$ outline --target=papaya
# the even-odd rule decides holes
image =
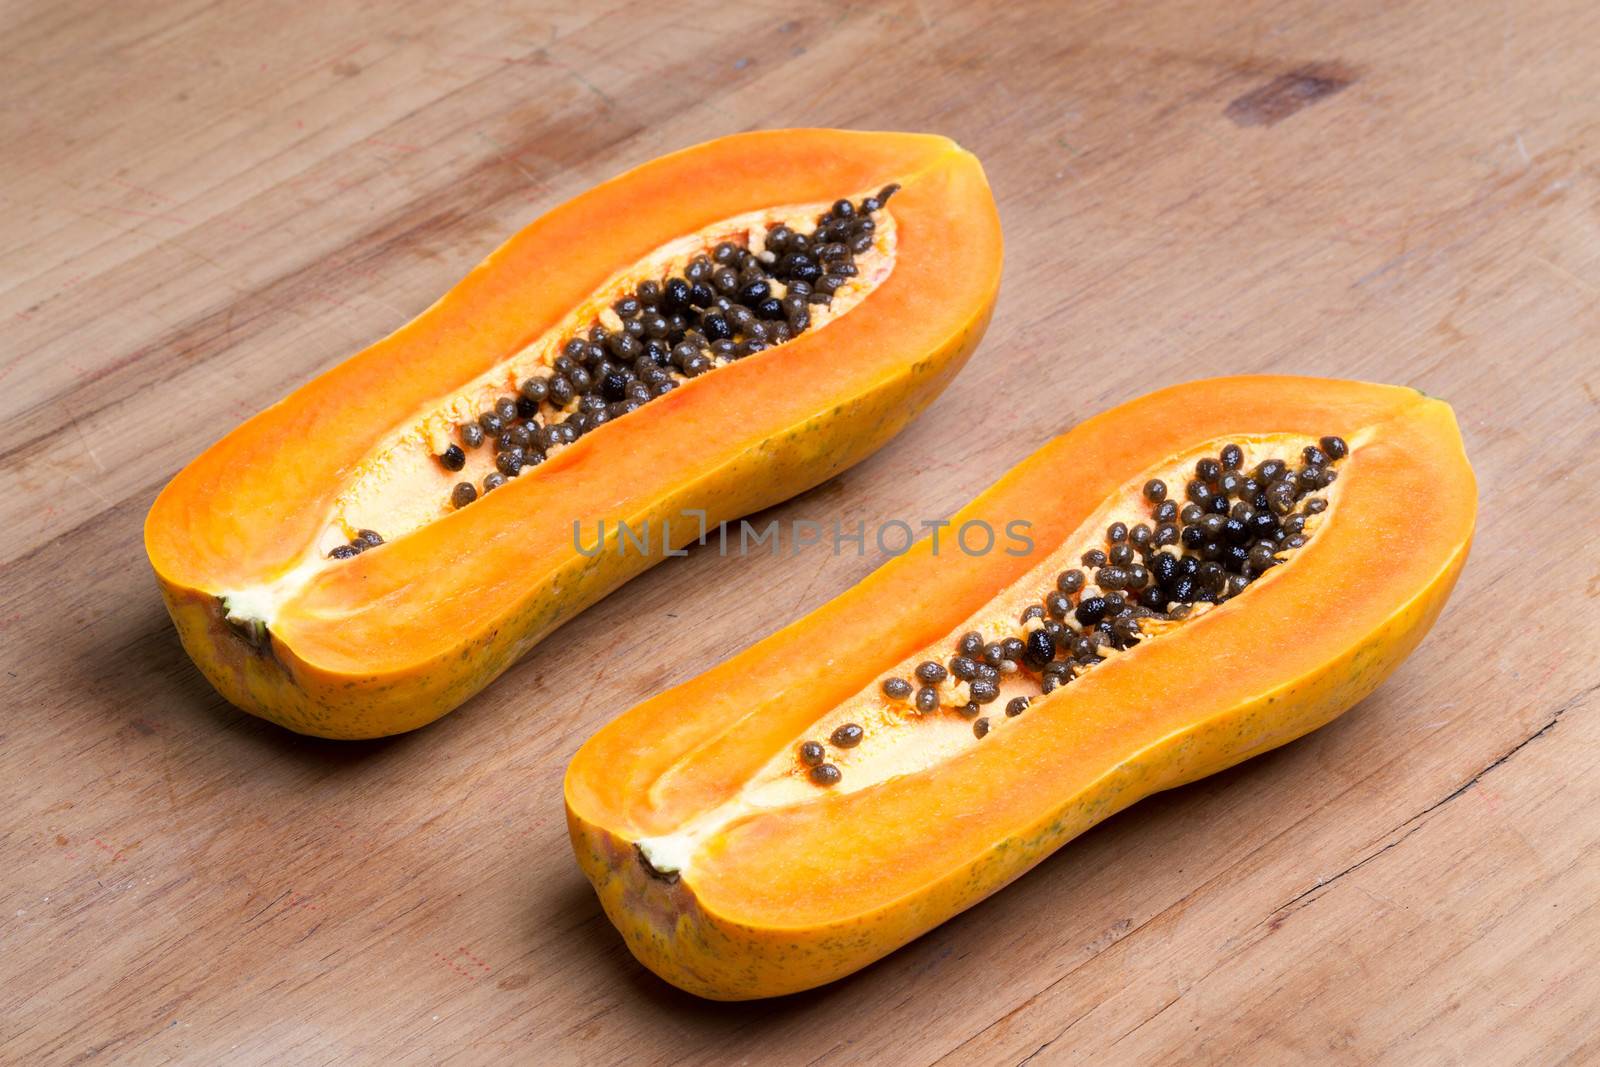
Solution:
[[[830,982],[876,960],[1011,882],[1077,834],[1148,795],[1206,776],[1309,733],[1371,693],[1417,645],[1443,607],[1471,546],[1477,490],[1450,407],[1404,387],[1286,377],[1233,377],[1169,387],[1087,420],[1046,444],[934,532],[831,602],[706,672],[625,712],[584,743],[567,770],[564,799],[575,857],[635,957],[665,980],[700,996],[728,1001],[784,994]]]
[[[915,418],[958,372],[984,332],[999,284],[1003,247],[993,199],[977,159],[947,139],[931,135],[778,129],[732,136],[661,157],[587,191],[526,226],[415,319],[244,422],[179,472],[157,497],[145,521],[145,549],[184,648],[213,686],[234,705],[301,733],[362,739],[416,729],[463,703],[562,622],[716,524],[785,500],[863,459]]]

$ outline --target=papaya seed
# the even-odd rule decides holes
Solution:
[[[832,764],[823,763],[811,768],[809,775],[811,781],[820,786],[830,786],[835,785],[843,778],[839,768]]]
[[[834,730],[830,736],[830,741],[836,748],[852,748],[860,744],[864,736],[864,729],[854,722],[842,724]]]

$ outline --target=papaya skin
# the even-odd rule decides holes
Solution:
[[[218,692],[237,707],[298,732],[330,738],[371,738],[417,729],[465,702],[557,627],[637,574],[698,538],[702,529],[766,508],[823,482],[881,447],[929,405],[973,353],[987,325],[999,284],[1002,250],[997,213],[980,165],[953,142],[934,136],[799,129],[738,135],[662,157],[559,206],[514,236],[421,316],[243,424],[184,469],[158,497],[145,524],[145,546],[183,647]],[[298,577],[352,475],[396,426],[501,365],[601,291],[608,279],[665,244],[749,211],[832,199],[892,182],[903,186],[888,206],[898,244],[892,270],[852,308],[791,341],[719,368],[590,433],[502,488],[352,559],[322,566],[272,604],[271,618],[227,618],[237,595]],[[648,550],[616,546],[617,523],[654,531]],[[603,520],[608,544],[596,558],[576,551],[574,523],[581,524],[585,546]],[[432,470],[425,491],[447,497],[450,478]]]
[[[1409,455],[1436,462],[1450,484],[1426,557],[1397,568],[1405,595],[1361,615],[1323,646],[1282,657],[1293,665],[1267,685],[1260,670],[1226,700],[1188,705],[1196,697],[1179,683],[1167,689],[1160,678],[1152,684],[1178,706],[1198,708],[1192,715],[1140,698],[1141,656],[1167,665],[1190,662],[1226,634],[1226,646],[1250,633],[1251,600],[1279,628],[1307,598],[1304,580],[1293,579],[1302,563],[1325,585],[1336,552],[1313,538],[1304,557],[1271,573],[1243,595],[1184,628],[1146,643],[1032,706],[1018,724],[1076,742],[1055,758],[1049,748],[1027,747],[1021,730],[1003,731],[1009,748],[986,748],[998,733],[938,771],[938,783],[914,772],[848,795],[820,795],[816,803],[750,815],[704,844],[682,874],[662,876],[642,863],[635,842],[670,828],[683,812],[652,809],[651,802],[610,803],[592,775],[594,757],[608,761],[620,790],[653,798],[657,808],[674,808],[669,791],[653,788],[664,764],[689,744],[705,747],[681,728],[663,754],[638,733],[643,720],[671,714],[671,692],[645,704],[640,721],[624,716],[581,750],[567,774],[568,825],[579,866],[637,959],[674,986],[716,1001],[777,996],[829,983],[878,959],[1018,878],[1069,840],[1153,793],[1208,776],[1318,729],[1373,692],[1417,646],[1441,612],[1470,550],[1475,489],[1447,406],[1400,391],[1351,396],[1352,403],[1371,401],[1355,420],[1394,434],[1358,450],[1383,478],[1403,469]],[[760,854],[794,855],[825,849],[829,827],[850,826],[839,881],[885,883],[857,895],[836,884],[819,884],[813,895],[795,887],[793,904],[783,905],[778,862],[741,869]],[[992,519],[1024,500],[1025,493],[1067,475],[1065,437],[1040,450],[951,520]],[[929,579],[928,557],[896,559],[815,614],[828,617],[826,630],[849,635],[852,619],[898,596],[906,576]],[[823,625],[803,619],[723,665],[729,672],[707,685],[760,670],[761,654],[787,661],[816,655]],[[950,847],[917,828],[906,829],[908,812],[928,811],[930,822],[953,810],[982,825]],[[659,761],[642,778],[617,762],[629,747]],[[1369,478],[1345,503],[1359,522],[1367,502],[1382,490]],[[797,864],[795,883],[815,885],[829,858]],[[1248,379],[1220,380],[1218,394],[1239,395]],[[1082,715],[1084,725],[1060,724],[1059,715]],[[991,567],[990,588],[1011,576]],[[1400,482],[1396,492],[1424,485],[1426,478]],[[1100,426],[1104,441],[1116,442],[1113,426]],[[1261,399],[1264,413],[1275,401],[1273,388]],[[1304,421],[1288,411],[1282,423]],[[941,788],[954,791],[941,807]]]

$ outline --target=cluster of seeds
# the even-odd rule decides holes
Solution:
[[[329,552],[329,558],[338,559],[344,559],[351,558],[370,548],[376,547],[384,543],[382,536],[372,529],[361,529],[354,538],[350,539],[347,544],[337,546]]]
[[[1145,638],[1149,621],[1183,619],[1199,604],[1216,604],[1240,594],[1255,580],[1307,542],[1307,519],[1327,509],[1327,500],[1318,494],[1338,477],[1334,465],[1349,453],[1345,440],[1329,435],[1305,449],[1297,466],[1279,459],[1267,459],[1248,472],[1242,470],[1244,451],[1236,444],[1225,445],[1217,456],[1200,459],[1178,502],[1163,481],[1152,480],[1142,488],[1149,521],[1114,522],[1107,528],[1103,547],[1090,548],[1081,558],[1082,567],[1060,572],[1053,590],[1021,613],[1015,633],[990,640],[976,630],[961,636],[949,661],[926,660],[915,667],[913,680],[894,676],[882,682],[881,693],[892,703],[924,716],[947,706],[971,723],[976,738],[987,736],[992,724],[984,709],[998,700],[1003,676],[1036,679],[1040,694],[1047,694]],[[834,785],[841,779],[839,768],[821,762],[822,748],[817,744],[813,763],[804,744],[800,756],[817,785]],[[1015,696],[1003,706],[1006,717],[1020,716],[1031,704],[1029,695]]]
[[[827,751],[823,744],[814,740],[807,740],[798,747],[800,763],[808,769],[808,776],[815,784],[827,786],[835,784],[841,780],[842,774],[837,765],[826,761]],[[829,741],[836,749],[849,749],[858,746],[865,736],[865,730],[858,724],[851,722],[839,725],[829,737]]]
[[[460,509],[544,460],[552,450],[675,389],[682,381],[795,338],[810,327],[813,306],[831,304],[834,294],[859,272],[854,258],[872,248],[877,225],[873,217],[899,187],[892,184],[857,204],[842,198],[820,216],[809,234],[780,224],[767,231],[754,248],[727,240],[688,262],[681,273],[659,280],[646,280],[607,309],[587,331],[567,339],[548,371],[522,381],[518,395],[498,397],[491,409],[455,429],[459,440],[436,458],[447,471],[463,470],[469,449],[493,446],[496,470],[484,476],[480,487],[464,480],[453,487],[451,504]]]

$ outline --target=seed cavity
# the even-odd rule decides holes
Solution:
[[[987,634],[973,629],[955,639],[949,660],[923,659],[912,670],[916,684],[903,677],[885,678],[880,687],[889,713],[924,718],[943,712],[969,721],[975,739],[984,737],[999,723],[1022,716],[1039,698],[1075,681],[1102,663],[1247,590],[1249,586],[1308,543],[1329,502],[1321,493],[1337,479],[1339,462],[1350,454],[1345,440],[1329,434],[1290,459],[1272,456],[1244,470],[1246,450],[1234,442],[1223,444],[1216,455],[1200,457],[1183,483],[1182,503],[1169,499],[1166,481],[1151,479],[1141,489],[1143,514],[1118,515],[1080,556],[1082,566],[1061,571],[1048,591],[1021,611],[1011,632]],[[865,734],[854,722],[838,726],[830,739],[840,749],[862,744]],[[1014,694],[1019,680],[1030,690],[1004,701],[1004,719],[991,718],[984,708],[1000,699],[1003,684]]]
[[[780,224],[716,243],[663,279],[648,278],[598,312],[591,323],[563,341],[549,366],[520,382],[515,395],[499,395],[488,409],[455,426],[454,440],[435,457],[447,472],[461,472],[468,461],[465,449],[494,448],[493,469],[470,498],[458,486],[450,492],[450,505],[458,509],[545,461],[554,450],[673,391],[685,381],[797,338],[812,327],[815,308],[831,306],[836,294],[860,272],[856,258],[872,249],[880,220],[876,215],[900,187],[892,184],[858,202],[839,199],[807,229]]]
[[[306,563],[353,558],[352,552],[329,551],[358,527],[377,527],[391,540],[439,520],[532,470],[595,430],[665,398],[691,380],[811,333],[853,310],[892,274],[896,264],[897,222],[892,211],[897,185],[867,195],[858,190],[831,203],[771,205],[723,219],[665,242],[604,280],[556,323],[543,323],[471,381],[453,384],[429,409],[409,417],[357,464],[329,510],[328,529]]]

